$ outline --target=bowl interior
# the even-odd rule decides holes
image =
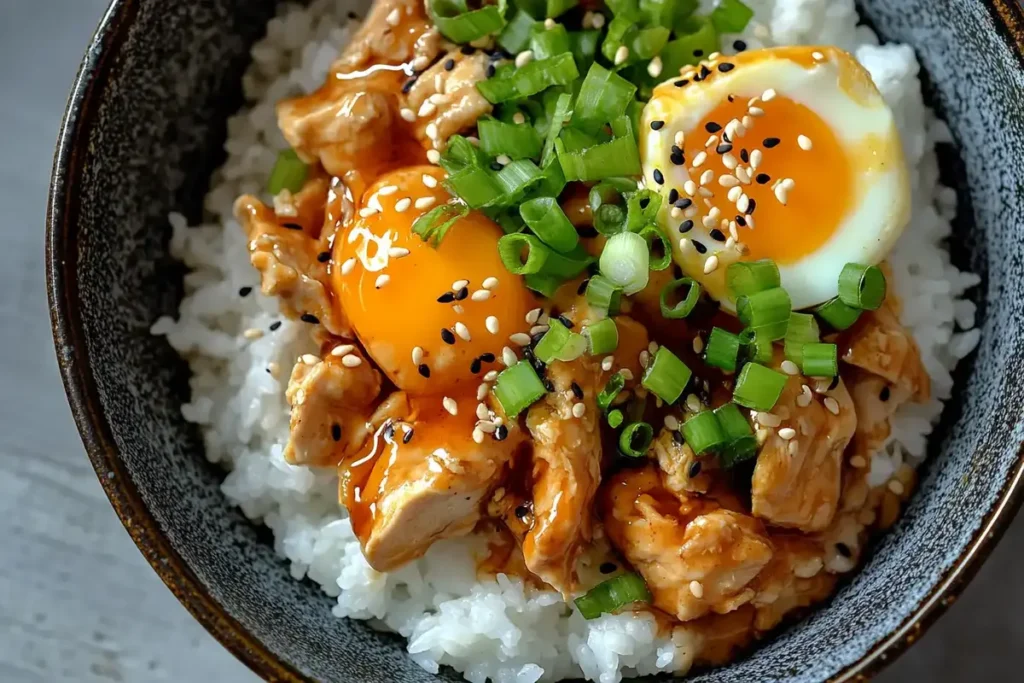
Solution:
[[[209,174],[220,160],[226,117],[241,105],[239,82],[251,46],[276,8],[272,0],[213,0],[203,3],[140,3],[116,0],[88,55],[70,106],[55,165],[47,261],[57,350],[76,418],[104,486],[132,534],[169,585],[214,634],[265,677],[350,682],[435,680],[405,657],[401,639],[331,615],[331,600],[309,582],[294,582],[266,536],[226,502],[218,487],[223,474],[202,457],[202,436],[179,413],[188,391],[186,366],[164,341],[147,332],[157,316],[174,313],[182,290],[183,268],[168,256],[167,212],[177,210],[197,222]],[[878,544],[864,568],[831,602],[737,664],[698,676],[697,681],[820,680],[873,667],[914,637],[912,623],[965,581],[991,530],[998,531],[1016,508],[1022,409],[1022,246],[1014,234],[1024,185],[1024,170],[1013,151],[1024,148],[1024,72],[1019,44],[1020,10],[1012,1],[935,3],[925,0],[865,0],[860,9],[883,36],[913,45],[929,77],[928,96],[949,124],[960,150],[946,159],[947,181],[957,188],[962,206],[952,250],[955,262],[986,278],[977,296],[984,331],[976,357],[958,370],[958,389],[935,436],[921,487],[899,525]],[[442,678],[461,680],[448,670]]]

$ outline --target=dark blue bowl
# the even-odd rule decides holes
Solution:
[[[249,49],[276,8],[273,0],[210,0],[200,3],[115,0],[92,41],[70,98],[55,157],[48,217],[47,270],[55,345],[70,403],[90,457],[113,505],[149,562],[184,604],[226,646],[266,679],[362,682],[433,680],[404,655],[402,640],[330,615],[331,600],[309,583],[294,582],[262,532],[228,504],[217,488],[223,474],[204,460],[199,432],[179,414],[188,391],[186,366],[166,343],[147,332],[157,316],[174,313],[182,292],[182,268],[168,256],[167,212],[181,209],[195,222],[211,171],[221,161],[226,119],[241,103],[239,84]],[[850,680],[876,671],[912,643],[961,591],[1011,519],[1021,500],[1021,445],[1024,434],[1024,275],[1017,226],[1024,211],[1024,117],[1024,14],[1014,0],[864,0],[861,11],[883,36],[913,45],[930,78],[926,94],[948,122],[959,147],[945,159],[946,181],[958,189],[962,210],[955,227],[954,261],[986,278],[977,295],[983,330],[979,350],[959,371],[957,394],[947,407],[918,491],[900,523],[875,547],[862,571],[824,607],[733,665],[698,676],[698,681]],[[449,670],[441,678],[460,680]]]

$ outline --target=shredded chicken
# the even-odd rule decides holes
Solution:
[[[600,391],[598,370],[584,360],[569,363],[556,362],[548,366],[547,375],[555,390],[529,409],[526,422],[534,441],[533,496],[533,526],[527,534],[523,546],[526,563],[531,572],[565,594],[571,593],[576,584],[575,563],[579,554],[592,535],[592,514],[594,497],[600,483],[601,445],[598,424],[601,417],[596,404],[596,396]],[[581,389],[582,399],[573,393],[573,382]]]
[[[654,605],[685,622],[711,613],[726,614],[749,602],[756,594],[750,584],[772,557],[772,546],[760,522],[746,515],[719,507],[713,499],[673,494],[664,486],[656,468],[650,464],[642,469],[621,471],[603,489],[603,517],[604,527],[613,544],[645,579],[653,595]]]
[[[759,453],[753,476],[751,493],[753,514],[775,525],[799,529],[810,532],[823,530],[832,520],[838,507],[844,450],[852,437],[858,421],[852,401],[842,381],[838,381],[836,387],[823,396],[812,391],[813,381],[801,376],[789,377],[779,401],[770,413],[782,424],[767,428],[767,437]],[[766,418],[759,418],[760,423],[765,425]]]
[[[346,73],[374,64],[389,64],[396,65],[411,61],[431,48],[439,50],[439,35],[426,18],[425,3],[421,0],[375,0],[359,30],[347,45],[342,55],[332,66],[332,71]],[[433,59],[436,52],[424,54],[423,60]],[[397,23],[392,24],[388,17],[398,19]],[[422,36],[432,36],[421,41]]]
[[[474,126],[479,118],[492,110],[492,106],[480,93],[475,84],[485,79],[489,58],[484,52],[476,52],[467,56],[459,50],[452,50],[419,76],[407,96],[407,107],[419,115],[414,126],[416,136],[426,148],[444,149],[445,144],[450,136],[467,130]]]
[[[715,458],[697,458],[691,447],[680,439],[680,432],[663,429],[653,444],[649,454],[655,458],[662,472],[665,486],[675,494],[685,495],[689,493],[707,493],[713,480],[709,473],[717,468]]]
[[[247,234],[251,264],[261,275],[261,290],[264,295],[278,297],[282,314],[293,319],[303,319],[313,324],[318,324],[330,334],[347,338],[353,337],[348,322],[332,302],[326,264],[319,262],[320,245],[317,236],[321,227],[322,215],[317,219],[315,230],[286,220],[280,221],[272,210],[255,197],[245,194],[236,201],[233,212]],[[326,194],[326,181],[318,181],[322,194],[320,200],[321,208]],[[295,202],[303,201],[300,195]]]
[[[372,422],[370,418],[381,387],[381,376],[363,356],[359,350],[354,350],[349,354],[363,361],[357,367],[349,367],[333,356],[326,361],[301,359],[293,368],[286,393],[286,399],[291,407],[289,440],[284,451],[285,458],[292,464],[318,466],[334,465],[360,448],[369,436]]]
[[[795,534],[772,534],[771,539],[774,550],[772,559],[759,575],[753,586],[756,592],[752,605],[757,609],[754,624],[758,631],[767,631],[779,624],[785,616],[795,609],[811,605],[827,597],[831,592],[837,580],[835,576],[824,571],[823,551],[821,544],[813,539]]]
[[[930,378],[922,363],[917,345],[910,333],[899,321],[898,306],[893,297],[888,297],[877,311],[863,313],[843,354],[842,360],[885,379],[919,401],[926,400],[930,394]]]

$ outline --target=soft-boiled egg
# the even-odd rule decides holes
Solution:
[[[412,231],[415,220],[451,197],[440,184],[445,172],[435,166],[414,166],[387,173],[363,193],[356,218],[334,239],[331,277],[336,295],[366,351],[398,388],[415,395],[473,394],[487,372],[501,369],[502,350],[511,335],[530,329],[525,319],[533,301],[521,278],[506,271],[500,259],[496,242],[504,233],[497,224],[475,211],[454,223],[436,249]]]
[[[658,219],[673,243],[674,256],[687,275],[699,281],[709,294],[731,308],[725,278],[727,264],[740,260],[774,259],[780,270],[782,282],[797,309],[818,305],[836,296],[840,271],[847,262],[875,264],[884,259],[909,220],[909,184],[905,161],[893,116],[866,71],[850,54],[833,47],[788,47],[754,51],[730,57],[717,56],[656,87],[642,114],[641,151],[646,187],[658,189],[665,199]]]

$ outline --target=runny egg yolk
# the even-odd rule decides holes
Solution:
[[[336,238],[333,249],[332,277],[334,290],[359,339],[375,362],[399,388],[413,395],[473,396],[488,371],[502,369],[501,356],[511,334],[527,331],[526,314],[534,305],[520,277],[507,272],[498,255],[497,240],[504,234],[497,224],[476,211],[456,221],[436,248],[412,232],[415,220],[451,197],[440,184],[445,172],[434,166],[414,166],[388,173],[367,189],[359,204],[358,215]],[[471,411],[474,404],[461,400],[461,410]]]

